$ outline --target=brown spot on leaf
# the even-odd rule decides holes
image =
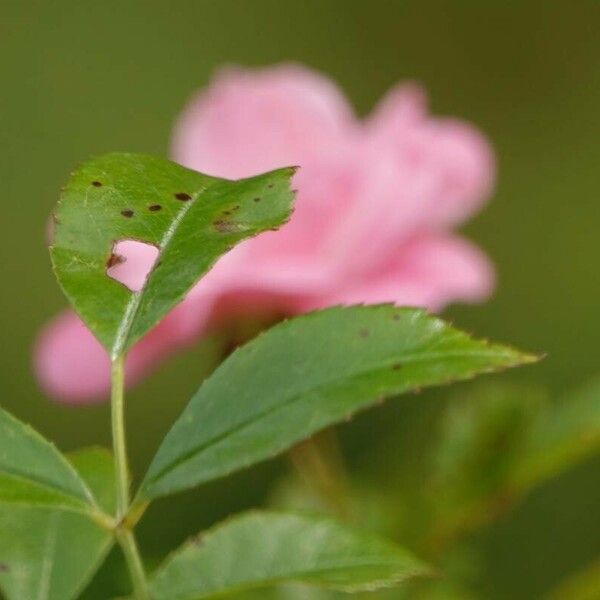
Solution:
[[[230,221],[223,219],[219,219],[215,221],[214,220],[213,225],[216,230],[221,233],[228,233],[235,232],[236,228],[235,224]]]
[[[134,211],[130,209],[126,209],[121,211],[121,215],[127,218],[129,218],[133,217],[134,213]]]
[[[359,332],[360,337],[362,338],[366,338],[368,337],[370,333],[368,329],[364,328],[362,328]]]
[[[274,186],[274,184],[272,183],[270,183],[266,186],[270,189],[272,189]]]
[[[101,187],[103,185],[102,182],[95,180],[97,181],[92,181],[92,185],[95,187]]]
[[[152,212],[160,211],[162,208],[163,207],[159,204],[155,204],[148,206],[148,210]]]
[[[400,314],[396,313],[395,313],[392,318],[396,321],[400,320]]]
[[[7,572],[10,570],[8,565],[5,563],[0,563],[0,572],[6,573]]]
[[[122,263],[126,262],[126,258],[121,255],[112,252],[107,262],[107,268],[110,269],[110,268]]]
[[[260,202],[261,200],[261,198],[260,197],[256,197],[252,200],[256,203]]]
[[[176,199],[183,201],[187,201],[191,200],[191,196],[187,193],[183,192],[179,192],[174,195]]]
[[[402,369],[403,365],[400,363],[394,363],[392,366],[392,370],[398,370]]]

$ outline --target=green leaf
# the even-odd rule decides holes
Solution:
[[[436,552],[473,530],[481,529],[510,509],[535,487],[600,451],[600,381],[593,382],[580,392],[570,394],[560,402],[551,402],[543,390],[496,381],[489,385],[472,386],[450,401],[441,416],[437,443],[428,445],[433,449],[429,464],[430,469],[408,488],[402,487],[394,504],[406,502],[408,492],[416,496],[404,513],[412,512],[406,523],[423,523],[425,530],[418,532]],[[384,447],[385,459],[389,459],[390,447]],[[376,463],[382,460],[381,454],[370,459]],[[402,466],[394,465],[397,472]],[[407,538],[404,530],[402,540]]]
[[[588,457],[600,451],[600,379],[590,383],[578,392],[571,393],[561,400],[546,407],[532,427],[527,438],[518,464],[512,474],[510,484],[512,488],[523,492],[556,475]]]
[[[30,427],[24,424],[4,410],[0,408],[0,502],[53,507],[83,512],[90,512],[96,510],[96,502],[89,488],[66,458],[49,442]]]
[[[419,309],[400,309],[390,305],[332,308],[281,323],[232,354],[201,387],[163,442],[142,485],[139,500],[147,500],[217,478],[275,455],[324,428],[384,399],[425,386],[445,383],[536,360],[531,356],[509,348],[475,340]]]
[[[370,590],[399,584],[410,579],[427,575],[429,570],[409,553],[391,543],[369,534],[357,531],[329,519],[291,514],[267,512],[252,512],[232,519],[187,544],[168,559],[151,580],[151,593],[154,600],[194,600],[219,597],[246,589],[266,587],[289,581],[301,582],[346,591]]]
[[[443,414],[440,425],[439,442],[435,448],[432,478],[433,487],[460,498],[460,504],[465,504],[470,499],[486,495],[503,484],[522,448],[523,442],[546,399],[538,390],[496,382],[492,385],[481,386],[471,389],[452,399]]]
[[[8,600],[70,600],[77,597],[98,568],[112,545],[112,532],[99,526],[83,515],[61,510],[19,505],[7,505],[0,503],[0,587]],[[112,456],[109,451],[93,448],[80,451],[69,456],[71,461],[95,494],[102,508],[109,512],[114,511],[114,477]]]
[[[210,177],[165,160],[143,155],[113,153],[89,161],[73,174],[60,199],[55,215],[55,232],[50,254],[57,277],[66,295],[80,316],[113,357],[123,353],[160,321],[183,297],[199,278],[209,270],[218,258],[239,242],[261,232],[282,225],[290,215],[293,195],[289,189],[289,181],[294,172],[294,168],[286,168],[240,181],[231,181]],[[158,257],[141,291],[135,293],[106,274],[107,266],[112,259],[114,242],[130,239],[154,245],[159,249]]]
[[[481,527],[511,507],[516,498],[508,482],[523,453],[523,446],[547,399],[544,393],[537,389],[495,381],[490,385],[473,386],[450,400],[441,416],[437,443],[432,445],[431,468],[425,482],[415,486],[422,496],[414,506],[430,506],[433,512],[425,523],[430,544],[438,550],[467,532]]]

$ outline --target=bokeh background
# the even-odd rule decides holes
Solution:
[[[289,0],[71,1],[0,0],[0,61],[2,76],[0,103],[0,187],[2,198],[2,293],[0,297],[0,402],[66,449],[110,441],[107,406],[74,409],[48,402],[31,376],[31,347],[38,328],[65,303],[51,274],[45,243],[46,219],[71,168],[88,157],[110,150],[137,151],[167,156],[172,123],[187,99],[221,64],[263,65],[292,60],[317,68],[337,80],[363,115],[387,89],[398,80],[417,79],[429,89],[433,113],[455,115],[472,121],[490,136],[499,158],[499,183],[492,203],[466,229],[498,265],[499,287],[492,301],[482,306],[455,307],[446,313],[456,324],[485,336],[548,354],[542,364],[505,377],[549,388],[556,397],[600,372],[600,277],[598,267],[600,243],[600,3],[592,1],[554,2],[474,2],[379,0]],[[479,539],[483,565],[477,584],[484,598],[534,599],[600,552],[600,460],[590,460],[539,489]],[[201,528],[237,509],[263,502],[273,482],[288,466],[281,460],[178,497],[174,503],[160,503],[148,513],[140,532],[145,551],[158,557],[184,538],[190,526]],[[134,471],[141,473],[158,441],[216,359],[219,344],[210,340],[171,361],[127,398]],[[417,407],[433,405],[445,392],[436,391],[379,409],[342,428],[342,438],[350,463]],[[114,556],[101,578],[120,568]],[[387,467],[392,473],[400,452],[391,453]]]

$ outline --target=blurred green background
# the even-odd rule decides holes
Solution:
[[[600,2],[473,2],[378,0],[251,0],[104,2],[0,0],[0,61],[3,77],[0,105],[0,177],[4,227],[2,247],[3,289],[0,314],[1,403],[66,448],[110,440],[107,407],[72,409],[49,402],[38,389],[31,374],[31,347],[38,328],[65,303],[51,275],[45,243],[46,219],[71,168],[89,156],[112,150],[140,151],[166,156],[173,122],[187,98],[223,63],[261,65],[291,60],[303,62],[332,76],[349,95],[359,114],[365,114],[393,83],[408,78],[422,81],[430,92],[433,112],[467,118],[488,133],[498,154],[499,182],[492,203],[465,229],[493,258],[500,278],[496,297],[485,306],[453,308],[446,314],[467,330],[549,355],[543,363],[509,377],[548,387],[555,396],[600,372],[600,278],[597,265],[600,254]],[[535,598],[600,552],[600,460],[578,467],[535,493],[478,541],[485,562],[479,586],[485,598]],[[141,539],[146,551],[159,556],[182,539],[189,528],[180,517],[184,511],[198,528],[237,509],[263,501],[272,480],[287,467],[280,461],[179,497],[174,504],[157,504],[142,524]],[[158,440],[214,361],[215,347],[208,342],[170,362],[129,396],[128,414],[134,469],[140,474]],[[343,428],[343,439],[351,461],[415,407],[433,403],[444,393],[438,391],[382,408]]]

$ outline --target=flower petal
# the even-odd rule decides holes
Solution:
[[[53,319],[40,334],[34,350],[34,366],[37,377],[44,391],[55,398],[75,403],[85,401],[106,399],[110,389],[110,361],[105,350],[81,321],[72,311],[65,311]]]
[[[488,298],[494,286],[494,273],[491,264],[487,258],[477,247],[460,237],[445,234],[420,236],[398,250],[396,254],[382,270],[370,278],[349,286],[344,290],[323,300],[323,305],[340,303],[344,304],[392,302],[399,305],[412,305],[426,307],[434,311],[440,310],[449,303],[458,301],[479,302]]]
[[[381,102],[367,124],[367,129],[376,144],[386,143],[393,148],[400,171],[411,173],[414,181],[420,181],[420,189],[422,212],[429,226],[449,227],[461,222],[478,210],[487,199],[493,186],[495,175],[494,157],[489,142],[476,128],[459,120],[434,118],[426,115],[426,100],[424,92],[414,85],[402,85],[391,90]]]
[[[301,66],[288,64],[261,70],[246,70],[231,68],[221,71],[210,88],[192,99],[175,127],[172,155],[176,160],[189,167],[214,175],[231,178],[240,178],[286,165],[303,164],[305,160],[344,135],[353,122],[352,111],[342,94],[330,80]]]
[[[486,257],[469,242],[446,232],[481,206],[488,196],[494,177],[494,160],[488,143],[478,131],[462,122],[428,116],[426,93],[415,83],[393,88],[364,124],[360,124],[336,86],[326,78],[298,65],[284,65],[260,70],[227,69],[221,72],[209,88],[191,101],[177,124],[173,146],[174,158],[190,167],[215,175],[236,178],[291,164],[302,165],[293,182],[299,192],[292,220],[279,231],[269,232],[240,244],[220,260],[166,319],[134,348],[128,358],[128,383],[134,382],[170,354],[194,342],[212,327],[220,327],[239,317],[290,315],[336,304],[392,302],[440,309],[450,302],[483,300],[493,287],[493,271]],[[35,351],[36,370],[45,389],[54,396],[76,403],[108,396],[110,364],[101,346],[73,313],[61,314],[42,332]],[[156,250],[124,239],[116,245],[108,274],[133,289],[141,287]],[[127,255],[126,263],[117,255]]]

